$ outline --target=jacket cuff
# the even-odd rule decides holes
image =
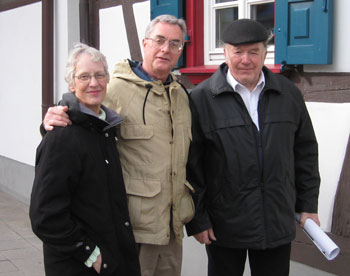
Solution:
[[[191,236],[200,233],[213,227],[208,215],[206,218],[202,218],[200,219],[195,217],[195,218],[185,225],[187,234],[187,236]]]
[[[91,266],[92,268],[93,263],[96,262],[97,259],[100,254],[100,250],[98,246],[96,246],[94,250],[87,260],[85,261],[85,265],[90,268]]]
[[[298,199],[296,200],[295,211],[298,213],[306,212],[309,213],[317,213],[318,211],[318,202],[317,198],[314,200],[310,199],[307,201]]]
[[[40,126],[40,133],[43,138],[45,136],[47,132],[44,127],[44,126],[43,122]]]

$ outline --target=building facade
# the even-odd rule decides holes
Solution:
[[[341,248],[341,255],[331,262],[326,261],[299,228],[296,241],[293,245],[292,259],[337,275],[347,275],[350,258],[350,227],[348,223],[350,215],[350,145],[349,140],[350,124],[350,53],[347,46],[350,42],[349,30],[350,18],[347,14],[350,4],[348,0],[326,1],[289,0],[285,1],[259,0],[106,0],[2,0],[0,4],[0,52],[2,63],[1,73],[3,85],[0,91],[1,122],[3,129],[0,147],[0,189],[9,192],[28,204],[34,173],[35,149],[40,142],[39,125],[48,107],[56,103],[67,89],[64,79],[64,67],[69,50],[75,42],[85,42],[100,49],[107,56],[110,72],[117,60],[128,58],[138,60],[142,59],[141,43],[147,23],[158,14],[170,13],[187,20],[188,34],[184,53],[175,72],[187,87],[191,88],[212,74],[223,60],[223,51],[220,44],[221,32],[228,22],[240,18],[252,18],[260,21],[275,33],[274,41],[269,45],[266,64],[270,69],[291,79],[302,91],[314,125],[320,148],[320,161],[321,183],[319,212],[322,227]]]

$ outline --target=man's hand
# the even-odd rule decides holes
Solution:
[[[95,270],[99,275],[100,273],[102,263],[102,259],[101,254],[99,255],[98,256],[96,260],[92,265]]]
[[[207,245],[211,244],[211,241],[214,240],[215,242],[216,238],[214,232],[212,228],[209,229],[204,231],[200,233],[194,235],[195,239],[200,243],[203,244],[203,243]]]
[[[43,125],[46,131],[50,131],[54,129],[54,126],[60,126],[64,127],[71,124],[71,122],[66,112],[68,111],[68,106],[56,106],[54,107],[50,107],[47,112],[45,116],[43,121]]]
[[[320,226],[320,222],[318,216],[318,214],[316,213],[310,213],[302,212],[301,215],[300,220],[300,224],[303,228],[306,220],[306,219],[310,218],[311,219],[319,226]]]

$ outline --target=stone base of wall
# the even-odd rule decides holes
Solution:
[[[17,199],[24,203],[29,204],[31,191],[34,178],[34,167],[11,159],[0,155],[0,190],[8,193],[12,195]]]

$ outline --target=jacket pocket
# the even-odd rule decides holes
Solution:
[[[193,217],[195,208],[194,207],[194,203],[192,198],[191,193],[194,193],[194,189],[187,180],[185,183],[185,190],[183,196],[181,196],[180,205],[179,217],[181,222],[184,224],[188,223]]]
[[[138,139],[136,140],[145,139],[149,139],[153,137],[153,126],[138,124],[122,124],[120,129],[120,133],[122,138],[127,140]]]
[[[222,119],[218,119],[214,120],[209,124],[204,124],[203,127],[203,131],[206,133],[208,133],[226,129],[230,128],[246,126],[248,124],[243,118],[243,117],[238,116],[240,117],[231,118],[233,117]]]
[[[156,229],[155,225],[159,216],[159,210],[157,206],[160,206],[160,200],[161,184],[160,180],[154,179],[146,179],[126,178],[125,181],[126,190],[128,198],[128,204],[130,217],[132,226],[134,230],[138,230],[154,232]]]
[[[129,166],[151,164],[154,162],[154,139],[151,138],[154,136],[154,131],[153,126],[144,125],[140,124],[122,124],[120,130],[120,138],[117,144],[122,164],[127,164],[124,166]]]
[[[297,124],[298,120],[298,118],[296,114],[295,113],[287,112],[273,112],[264,115],[264,119],[263,123],[292,123]]]
[[[262,123],[267,131],[272,132],[269,138],[271,142],[276,150],[282,150],[287,145],[293,148],[295,134],[298,129],[299,122],[300,118],[296,113],[288,112],[273,112],[264,115]],[[285,155],[286,158],[290,158],[289,156]]]

